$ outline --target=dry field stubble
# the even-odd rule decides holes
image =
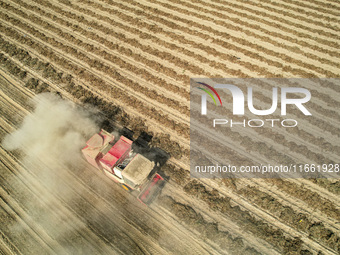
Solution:
[[[11,151],[1,146],[1,252],[6,253],[77,253],[102,254],[106,253],[169,254],[338,254],[340,250],[340,181],[327,179],[257,179],[193,180],[189,178],[189,77],[338,77],[340,72],[339,39],[340,4],[336,1],[251,1],[196,0],[176,1],[154,0],[133,1],[91,0],[68,1],[64,0],[7,0],[0,2],[1,139],[21,127],[24,119],[35,111],[30,99],[36,94],[50,92],[79,105],[95,106],[106,119],[131,129],[137,135],[143,131],[153,135],[152,145],[162,148],[171,154],[171,158],[163,168],[170,180],[155,204],[148,208],[143,208],[130,196],[82,162],[76,166],[54,159],[39,158],[31,164],[25,160],[30,149],[22,146]],[[288,140],[280,133],[280,129],[259,129],[246,132],[239,130],[228,132],[230,160],[236,163],[249,163],[260,157],[290,163],[299,160],[321,160],[326,163],[339,163],[340,154],[339,123],[340,88],[331,83],[325,83],[320,86],[309,87],[314,100],[309,106],[315,116],[312,120],[296,114],[309,128],[298,127],[291,132]],[[269,105],[271,101],[271,85],[259,83],[254,85],[257,100]],[[84,140],[88,133],[81,131]]]

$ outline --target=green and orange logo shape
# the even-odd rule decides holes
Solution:
[[[222,102],[220,97],[216,90],[211,86],[205,83],[200,82],[196,82],[204,86],[207,87],[205,88],[198,87],[197,88],[204,91],[211,97],[215,104],[216,105],[217,105],[216,101],[212,93],[208,90],[209,89],[214,93],[217,97],[218,98],[221,105],[222,107]],[[207,90],[206,88],[209,88]]]

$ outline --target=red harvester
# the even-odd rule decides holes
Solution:
[[[94,135],[87,141],[86,145],[82,150],[82,152],[88,162],[98,169],[103,171],[109,178],[122,185],[127,190],[134,190],[139,191],[138,200],[145,204],[149,204],[154,199],[158,192],[164,184],[164,179],[156,172],[150,179],[148,178],[155,165],[154,163],[142,155],[132,151],[132,141],[122,135],[116,143],[114,143],[114,136],[103,129],[100,132]]]

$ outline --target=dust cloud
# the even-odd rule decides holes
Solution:
[[[3,139],[3,146],[9,150],[19,149],[24,151],[27,159],[31,160],[38,159],[42,159],[46,162],[58,158],[59,164],[77,164],[80,156],[80,149],[85,143],[87,138],[99,130],[93,118],[93,111],[86,111],[72,103],[62,99],[54,94],[44,93],[36,96],[33,100],[35,108],[34,112],[25,118],[21,127],[17,130]]]
[[[45,238],[52,246],[52,250],[58,254],[94,254],[98,253],[89,245],[84,243],[80,233],[87,228],[86,218],[79,217],[78,212],[73,208],[75,203],[82,210],[87,210],[89,205],[82,201],[82,196],[86,191],[86,186],[79,185],[78,176],[83,173],[89,167],[81,156],[81,148],[85,146],[86,140],[99,130],[98,124],[99,120],[95,110],[86,110],[53,94],[45,93],[34,97],[32,101],[34,111],[25,117],[20,128],[3,138],[2,144],[5,149],[11,151],[16,150],[19,154],[22,167],[18,171],[17,178],[6,179],[18,194],[12,194],[17,196],[21,206],[25,209],[33,227],[39,226],[42,236],[50,236]],[[11,232],[19,233],[26,230],[19,221],[11,226]],[[30,191],[23,188],[22,181]],[[26,194],[31,194],[28,198]]]
[[[17,170],[18,174],[6,180],[13,189],[12,197],[17,200],[26,213],[31,228],[48,244],[46,249],[57,254],[118,254],[121,250],[126,254],[143,254],[135,240],[126,234],[130,226],[125,218],[127,214],[140,220],[140,215],[132,213],[139,208],[139,202],[135,198],[115,184],[103,174],[99,172],[82,158],[81,151],[90,137],[100,129],[98,125],[102,120],[98,118],[98,112],[90,107],[82,108],[53,94],[39,94],[32,101],[33,111],[25,117],[20,128],[5,137],[2,143],[6,150],[13,151],[21,165]],[[19,221],[10,226],[13,237],[25,232],[25,226]],[[156,230],[143,223],[144,231],[149,231],[157,236]],[[144,221],[152,223],[153,219],[148,217]],[[113,133],[118,137],[119,133]],[[24,242],[29,244],[30,240]]]

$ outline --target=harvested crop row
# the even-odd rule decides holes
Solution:
[[[73,20],[75,20],[94,28],[123,42],[131,45],[159,58],[167,60],[172,63],[173,63],[181,68],[183,68],[195,73],[204,73],[204,70],[199,67],[188,62],[178,58],[168,53],[155,48],[153,48],[149,45],[144,45],[138,42],[137,40],[130,38],[124,34],[118,32],[103,25],[99,24],[95,20],[88,21],[84,16],[78,15],[72,12],[66,11],[58,6],[53,5],[49,3],[41,2],[37,0],[32,0],[35,2],[46,7],[47,7],[61,15],[65,16]],[[127,54],[127,53],[132,57],[140,61],[142,58],[145,63],[159,71],[174,78],[183,82],[187,82],[189,78],[187,75],[178,74],[173,70],[165,66],[158,62],[156,63],[142,56],[139,56],[119,44],[118,50],[122,50],[122,53]],[[104,20],[110,23],[110,25],[115,24],[113,20],[107,19],[103,16],[95,13],[90,10],[81,8],[74,5],[72,5],[73,10],[81,9],[85,14],[100,20]],[[103,38],[92,32],[81,30],[81,27],[77,26],[78,27],[73,28],[83,34],[92,34],[93,39],[101,43],[108,41]],[[116,46],[107,46],[113,50],[117,50]],[[12,0],[20,4],[21,0]],[[32,7],[26,4],[27,9]]]
[[[339,219],[340,212],[339,211],[332,202],[327,199],[323,198],[316,192],[306,188],[302,185],[298,185],[289,181],[281,179],[268,179],[267,181],[270,183],[274,184],[276,186],[281,190],[289,195],[305,201],[310,207],[318,209],[331,217],[333,217]]]
[[[132,2],[127,1],[134,6],[143,8],[149,12],[140,13],[136,9],[125,6],[126,5],[119,4],[120,7],[128,10],[133,13],[145,16],[149,19],[159,22],[171,28],[179,29],[185,32],[195,36],[200,36],[201,38],[206,40],[207,38],[206,34],[199,32],[193,30],[182,26],[174,22],[176,22],[180,21],[189,25],[218,36],[225,36],[225,34],[217,30],[184,18],[180,18],[177,16],[168,12],[161,11],[158,9],[146,6],[139,3]],[[290,56],[283,54],[276,54],[278,53],[262,46],[252,43],[247,40],[228,35],[228,39],[231,39],[236,42],[242,45],[246,45],[252,48],[257,52],[263,52],[270,56],[277,57],[282,57],[286,61],[296,64],[301,67],[306,68],[317,72],[323,76],[330,77],[337,77],[334,73],[316,66],[307,63],[300,60],[294,59]],[[215,39],[213,42],[229,50],[234,49],[238,51],[244,53],[248,53],[244,55],[253,56],[254,53],[243,48],[238,47],[219,39]],[[287,72],[291,72],[292,74],[301,76],[306,77],[317,77],[310,72],[299,69],[293,68],[290,66],[286,66],[282,69]],[[275,61],[262,57],[266,62],[270,63],[274,63],[278,66],[282,66],[282,63]],[[108,0],[111,5],[117,6],[117,3],[113,3]],[[167,19],[160,18],[164,16],[168,18]],[[241,28],[235,28],[235,30],[239,30]],[[245,33],[251,36],[253,34]],[[155,13],[155,15],[149,14],[150,13]],[[168,19],[176,21],[168,21]],[[253,36],[257,36],[254,32]]]
[[[1,206],[0,207],[0,216],[2,223],[2,227],[1,231],[2,235],[7,242],[10,246],[12,252],[17,251],[19,246],[21,251],[25,251],[28,253],[29,251],[34,252],[34,247],[40,247],[36,251],[37,253],[42,251],[41,243],[31,238],[32,233],[29,232],[26,224],[22,222],[20,218],[2,198],[0,201]],[[22,223],[22,227],[21,232],[17,231],[17,234],[13,236],[13,230],[10,228],[18,222]]]
[[[63,217],[60,213],[60,211],[56,212],[55,205],[48,204],[40,199],[40,203],[34,208],[26,204],[28,200],[29,202],[32,197],[39,199],[38,193],[39,191],[35,190],[36,186],[31,184],[29,190],[27,184],[21,180],[23,178],[18,176],[18,172],[10,172],[15,166],[11,167],[3,168],[8,171],[3,171],[0,178],[6,180],[16,179],[15,185],[7,181],[1,181],[1,187],[5,187],[7,193],[11,194],[11,201],[16,204],[20,204],[20,209],[27,215],[31,216],[36,225],[40,229],[44,229],[45,235],[49,235],[47,229],[51,229],[55,228],[55,224],[62,225],[64,221]],[[74,237],[72,240],[67,237],[69,236],[61,236],[56,240],[52,240],[54,241],[46,245],[52,246],[54,251],[65,252],[59,244],[61,242],[64,246],[76,248],[79,244],[80,239],[84,238],[84,230],[78,230],[74,232],[78,238]],[[39,219],[35,219],[34,210],[38,210],[42,213],[49,215],[50,221],[43,222],[39,222]],[[96,240],[97,242],[102,244],[105,243],[101,240]],[[99,245],[97,244],[98,250],[101,250]],[[29,236],[26,242],[31,239]],[[78,228],[74,227],[75,231]],[[70,228],[73,226],[69,226],[69,230]],[[92,240],[87,240],[90,242]]]
[[[246,11],[259,17],[264,16],[274,20],[276,24],[285,24],[279,26],[281,30],[289,32],[293,34],[298,34],[299,31],[294,32],[294,28],[299,28],[304,31],[312,32],[317,34],[322,31],[322,35],[328,39],[332,38],[337,39],[338,35],[333,32],[327,32],[322,30],[325,24],[321,21],[314,19],[308,18],[300,15],[305,12],[299,12],[298,9],[284,5],[288,9],[282,8],[274,8],[260,3],[256,3],[256,4],[243,1],[238,1],[240,3],[248,4],[246,5],[241,5],[237,3],[230,5],[238,10]],[[302,21],[319,26],[322,29],[314,29],[300,24],[299,21]],[[324,16],[314,12],[308,12],[309,13],[306,15],[315,16],[325,21],[325,16]],[[299,34],[300,36],[311,39],[311,35],[307,34]],[[336,19],[329,17],[331,15],[328,15],[328,22],[336,22]],[[274,25],[268,23],[268,21],[261,21],[268,25]],[[284,26],[288,26],[288,25],[293,28],[285,28]],[[276,4],[278,3],[274,3],[275,6],[280,6]],[[216,0],[217,3],[222,1]],[[287,10],[291,10],[291,12],[285,11]],[[219,5],[215,7],[219,7]],[[294,19],[294,21],[290,20]],[[259,10],[257,9],[262,8]],[[291,19],[287,18],[290,17]]]
[[[79,99],[86,103],[90,103],[99,108],[106,114],[108,118],[115,119],[125,126],[135,129],[135,131],[147,131],[147,127],[144,125],[144,121],[137,118],[131,118],[119,107],[115,106],[115,105],[95,96],[92,92],[80,86],[76,86],[72,80],[72,76],[67,75],[61,79],[60,77],[60,73],[56,72],[54,68],[48,64],[31,57],[27,52],[5,41],[1,38],[0,40],[2,48],[0,49],[7,51],[11,55],[18,58],[30,68],[42,71],[45,77],[52,79],[58,83],[65,83],[62,86],[65,90],[69,92]],[[177,142],[172,141],[169,137],[165,137],[161,134],[159,138],[155,137],[155,144],[169,152],[176,158],[182,157],[183,153],[187,156],[188,151],[180,147]],[[35,79],[29,79],[25,85],[32,89],[37,93],[45,91],[47,86]],[[63,68],[69,66],[69,70],[73,72],[75,67],[65,61],[67,60],[55,57],[51,60],[55,63],[62,63]],[[161,123],[165,123],[166,119],[160,116]],[[93,78],[95,83],[99,78]],[[151,113],[155,116],[155,111]],[[13,66],[13,63],[7,66]],[[21,69],[19,75],[23,72]],[[102,82],[98,84],[104,84],[103,80]],[[86,76],[86,71],[83,72]],[[29,44],[33,46],[33,43]],[[14,114],[9,116],[15,116]]]
[[[88,240],[79,240],[84,243],[79,247],[86,248],[86,246],[91,247],[98,246],[98,239],[95,243],[93,239],[99,237],[102,244],[107,243],[107,240],[111,240],[109,235],[115,239],[110,242],[114,243],[115,249],[124,250],[137,247],[138,249],[138,244],[136,244],[132,235],[130,234],[129,238],[124,239],[128,245],[124,245],[124,243],[118,242],[114,242],[114,240],[122,239],[127,236],[126,231],[108,219],[107,215],[101,212],[102,208],[94,207],[91,201],[93,196],[98,198],[98,194],[92,193],[89,187],[81,189],[85,184],[77,178],[73,179],[78,181],[73,183],[73,187],[61,177],[66,174],[56,170],[55,177],[58,181],[58,183],[65,193],[67,189],[70,193],[67,194],[72,195],[72,199],[63,196],[56,192],[52,192],[54,196],[56,196],[55,204],[60,210],[61,204],[65,205],[79,219],[89,219],[85,222],[87,227],[84,230],[80,229],[83,234],[86,232],[91,232],[92,236],[87,235]],[[33,187],[36,185],[41,189],[43,189],[46,196],[54,189],[46,184],[46,179],[44,183],[44,177],[40,175],[31,168],[28,169],[26,169],[24,181],[29,182]],[[76,244],[77,240],[81,236],[76,234],[70,240],[69,235],[65,236],[74,244]],[[54,242],[59,241],[61,246],[63,244],[62,240],[59,240],[60,236],[56,235],[55,240],[51,238]],[[90,217],[97,213],[101,217],[92,218]],[[11,160],[21,162],[12,155]],[[32,232],[38,227],[35,224],[31,231]],[[16,166],[14,170],[18,171],[21,167]],[[99,250],[103,250],[103,246],[99,246]],[[38,232],[36,235],[45,236]],[[97,227],[105,225],[106,228]],[[37,220],[33,222],[37,225]],[[57,247],[52,247],[53,251]],[[104,253],[109,251],[104,249]],[[72,206],[67,206],[67,204],[71,204]],[[110,230],[115,229],[115,232]],[[66,242],[64,247],[67,247]],[[92,246],[89,245],[93,242]],[[55,224],[53,228],[56,228]],[[41,247],[38,244],[37,247]]]
[[[291,134],[293,137],[297,136],[303,144],[297,144],[298,140],[294,141],[290,141],[287,139],[280,133],[283,130],[274,130],[271,128],[262,127],[258,129],[251,130],[255,132],[259,135],[273,140],[275,144],[280,144],[298,153],[304,153],[305,156],[312,155],[313,153],[308,147],[314,145],[318,145],[318,151],[320,151],[320,148],[326,151],[334,153],[335,157],[340,155],[340,148],[337,144],[333,144],[329,142],[329,137],[315,137],[315,130],[311,130],[312,133],[303,129],[298,127],[298,126],[291,130]],[[191,117],[197,120],[201,120],[201,123],[212,123],[214,118],[216,118],[216,115],[212,114],[211,117],[202,117],[200,113],[192,109],[191,113]],[[223,114],[227,114],[227,116],[231,116],[232,112],[229,110],[219,108],[214,111],[217,113]],[[199,97],[195,95],[191,95],[194,101],[199,102]],[[235,131],[227,130],[223,130],[224,134],[232,133]],[[317,153],[318,156],[315,158],[324,158],[321,154]],[[320,127],[320,132],[325,131],[326,128]],[[338,130],[334,129],[331,133],[337,134]],[[280,119],[280,116],[275,116],[274,114],[273,118]],[[212,103],[208,102],[209,106],[213,107]],[[245,121],[248,121],[247,117]]]
[[[336,252],[340,251],[340,238],[331,230],[326,228],[322,222],[315,222],[309,219],[309,215],[302,213],[296,213],[292,207],[282,205],[278,200],[274,198],[269,194],[261,191],[255,187],[251,187],[247,186],[247,187],[241,189],[237,192],[241,195],[246,196],[249,201],[259,206],[263,209],[268,211],[279,219],[285,222],[292,227],[299,231],[305,232],[310,238],[321,242],[325,246],[330,248]],[[329,212],[336,216],[336,212],[330,210]]]
[[[201,238],[210,240],[218,244],[222,249],[226,249],[234,253],[249,254],[255,255],[260,253],[253,248],[247,246],[246,242],[240,237],[233,237],[229,232],[225,231],[220,231],[218,228],[218,224],[214,223],[208,222],[198,213],[194,209],[188,205],[182,204],[177,202],[171,197],[162,197],[161,205],[167,209],[172,211],[178,218],[186,224],[193,228],[200,233]]]
[[[118,14],[121,12],[111,9],[110,9],[103,7],[97,3],[93,3],[89,1],[86,1],[87,5],[88,4],[94,8],[98,8],[111,14],[119,15],[120,19],[121,18],[123,17],[125,21],[130,22],[135,19],[134,18],[130,16],[129,17],[123,16],[126,14]],[[209,63],[209,65],[213,67],[221,70],[225,72],[226,71],[230,69],[224,64],[215,62],[201,57],[203,56],[197,57],[195,55],[195,58],[203,63]],[[327,95],[323,93],[318,92],[317,90],[313,90],[313,96],[320,98],[324,101],[327,102],[331,102],[327,100],[338,103],[338,102],[332,99],[330,99],[329,95]],[[257,66],[247,63],[248,68],[253,70],[258,68]],[[224,57],[222,52],[219,56],[221,56],[225,59],[231,61],[230,56],[224,54],[225,56]],[[333,86],[332,84],[325,84],[326,87],[333,89],[337,89],[337,86]],[[110,23],[118,25],[120,28],[121,24],[117,24],[115,20],[107,18],[105,20],[109,19]],[[148,23],[144,23],[139,26],[142,27],[148,27]],[[88,13],[88,11],[83,8],[78,7],[81,11],[82,9],[84,13]],[[132,28],[131,32],[136,33],[139,31],[137,30]],[[188,52],[187,56],[192,56],[192,52]],[[339,115],[333,111],[331,115]],[[320,110],[320,107],[314,107],[316,110]],[[229,70],[231,71],[233,75],[235,75],[234,70]],[[182,42],[186,44],[190,42],[184,41]],[[207,52],[211,53],[210,49],[207,49]],[[267,75],[271,76],[274,74],[269,73]],[[125,26],[122,28],[127,29],[129,28]],[[155,39],[155,42],[160,43],[158,42],[160,41]],[[203,46],[198,45],[198,47],[202,47]],[[96,18],[99,15],[95,15]],[[205,73],[200,73],[200,75],[201,75]],[[243,77],[244,75],[239,74]],[[143,38],[145,37],[143,34]],[[172,45],[169,47],[173,47]]]
[[[286,237],[283,231],[274,227],[260,219],[258,219],[251,215],[248,211],[244,211],[238,206],[233,206],[231,203],[230,198],[221,196],[217,190],[209,191],[204,185],[194,180],[187,184],[184,188],[185,192],[206,202],[212,210],[218,211],[224,214],[228,217],[233,220],[241,227],[246,230],[251,232],[255,235],[262,238],[266,241],[279,249],[279,251],[285,254],[291,252],[307,252],[303,247],[303,243],[300,238],[296,238]]]
[[[315,90],[312,90],[313,96],[322,98],[325,102],[332,103],[333,105],[340,102],[338,102],[329,98],[329,96],[322,94]],[[340,119],[340,117],[336,112],[328,110],[326,115],[331,117],[334,118]],[[90,35],[91,39],[93,37],[99,37],[97,36],[93,36],[94,34],[93,32],[89,32],[83,29],[82,29],[78,31],[81,32],[79,33]],[[313,104],[312,107],[314,109],[317,111],[323,111],[320,113],[325,114],[326,109],[324,110],[318,106]],[[81,45],[84,43],[78,41],[74,42],[79,45]],[[100,52],[100,50],[96,47],[94,47],[95,50],[93,51],[97,52]],[[176,90],[176,87],[171,87],[169,88],[171,91]],[[91,48],[88,44],[84,46],[87,49],[89,49],[89,46],[92,50],[93,48],[93,47]],[[110,58],[106,56],[106,53],[103,57],[110,60]],[[186,97],[188,97],[188,94],[184,92],[182,93],[185,93]],[[161,80],[158,84],[163,84]],[[34,9],[35,11],[39,11],[40,10]],[[102,41],[103,39],[105,43],[105,39],[101,38]],[[104,43],[106,46],[110,46],[108,45]],[[153,80],[151,77],[149,80]],[[117,61],[113,61],[111,62],[115,62]],[[166,83],[165,86],[166,87],[167,87]],[[79,27],[76,28],[79,29]]]
[[[1,248],[0,246],[1,251],[3,254],[12,253],[19,254],[19,250],[9,239],[1,230],[0,232],[0,236]]]
[[[172,69],[164,67],[164,66],[152,60],[149,60],[139,54],[134,53],[132,50],[122,46],[118,43],[115,43],[104,38],[93,32],[86,30],[79,25],[75,26],[64,18],[59,17],[47,12],[36,6],[32,6],[19,0],[14,0],[14,1],[27,9],[32,11],[52,20],[53,22],[57,22],[63,26],[71,28],[83,36],[90,38],[99,43],[99,45],[104,45],[114,52],[133,58],[133,59],[142,63],[142,65],[146,64],[156,72],[162,72],[166,75],[177,80],[184,80],[186,81],[190,78],[185,75],[178,75]],[[143,72],[143,77],[149,81],[156,80],[155,84],[168,90],[176,93],[188,99],[188,94],[185,88],[179,87],[181,86],[171,84],[160,78],[157,78],[146,71],[131,65],[130,65],[125,68],[131,70],[137,69],[137,73]],[[103,49],[92,44],[85,43],[73,35],[71,36],[67,33],[59,28],[57,29],[52,27],[51,29],[55,30],[58,35],[63,35],[71,42],[78,46],[84,47],[88,52],[101,53]],[[104,31],[111,36],[116,36],[118,40],[122,38],[122,34],[117,33],[112,30],[107,31],[107,29]],[[103,53],[102,56],[109,60],[113,58],[112,54],[108,55]],[[129,43],[133,41],[123,35],[123,42]],[[147,49],[142,46],[141,50],[145,51]],[[47,22],[41,22],[38,24],[44,24]],[[94,27],[93,21],[90,26]],[[122,60],[118,59],[119,64]],[[124,62],[123,64],[127,65],[128,63]],[[22,15],[17,12],[17,14]]]
[[[297,10],[307,14],[312,13],[324,13],[327,15],[321,15],[317,16],[328,21],[332,17],[329,17],[329,14],[337,17],[339,15],[335,12],[332,12],[338,8],[338,6],[332,4],[326,1],[319,1],[311,0],[310,3],[312,4],[306,4],[302,2],[289,0],[284,0],[281,2],[284,2],[293,5],[294,10]],[[286,7],[290,7],[288,4],[284,5],[281,3],[276,3],[274,4],[279,6]],[[315,10],[315,12],[305,11],[309,9]],[[296,6],[298,6],[303,7],[297,9]],[[333,2],[337,3],[339,2],[335,1]],[[311,5],[313,4],[317,5],[315,6]],[[268,0],[264,2],[269,2]],[[273,4],[272,2],[269,3]]]
[[[325,179],[312,179],[311,181],[316,184],[320,186],[337,195],[340,195],[340,181]]]
[[[108,13],[117,15],[117,13],[121,13],[118,11],[102,7],[100,8],[100,5],[97,3],[92,3],[91,6],[95,8],[99,8],[105,11],[110,12]],[[129,17],[123,20],[125,20],[130,22],[132,22],[130,21],[135,19],[133,17]],[[218,67],[221,66],[221,70],[226,70],[224,65],[219,64]],[[148,25],[149,24],[145,23],[140,27],[148,27]],[[334,89],[338,88],[336,86],[332,86],[333,90]],[[82,12],[87,13],[88,13],[88,10],[85,10]],[[111,19],[111,20],[113,24],[117,21],[115,21]],[[321,95],[321,98],[325,97],[327,95]],[[216,65],[212,63],[211,66],[215,66],[216,68]],[[255,65],[251,65],[253,69],[255,68],[257,68],[253,66]],[[77,7],[81,10],[83,10],[83,8]],[[319,93],[317,92],[316,96],[319,96]],[[212,62],[208,60],[204,62]],[[136,29],[133,29],[134,32],[136,32]],[[98,15],[94,15],[97,17],[98,17]],[[107,16],[105,20],[109,19],[107,18]],[[123,14],[119,16],[123,16]],[[318,108],[316,107],[316,109],[320,109]],[[86,2],[89,3],[89,1]],[[143,37],[144,39],[144,36]],[[202,62],[202,59],[201,60]]]
[[[153,1],[171,10],[174,10],[178,12],[204,20],[209,21],[227,28],[235,28],[235,31],[242,31],[248,33],[256,38],[258,37],[271,44],[284,49],[301,54],[309,58],[317,60],[321,63],[334,64],[339,65],[326,58],[321,58],[317,55],[305,52],[300,49],[296,46],[288,46],[293,42],[299,46],[301,46],[300,40],[297,38],[301,38],[301,33],[303,33],[307,30],[296,31],[296,29],[288,29],[290,34],[295,35],[295,38],[289,35],[275,32],[277,30],[278,22],[275,23],[276,27],[271,30],[267,29],[272,28],[273,24],[271,20],[267,21],[261,17],[264,13],[257,11],[255,16],[240,12],[234,10],[224,6],[219,6],[211,4],[204,4],[200,1],[192,1],[196,4],[200,4],[199,6],[192,4],[178,1],[174,3],[182,5],[186,8],[180,8],[171,4]],[[283,39],[288,43],[286,44],[279,44],[277,41],[265,36],[261,36],[255,32],[257,31],[261,31],[263,35],[274,35]],[[246,19],[240,20],[239,18],[231,17],[230,13],[237,17],[241,16]],[[213,9],[211,11],[205,7],[208,5]],[[265,26],[269,26],[269,28],[263,27],[261,23],[265,23]],[[281,16],[279,21],[284,21]],[[255,20],[259,24],[253,24]],[[281,31],[285,29],[280,26]],[[205,13],[203,14],[197,14],[199,13]],[[207,16],[209,12],[210,16]],[[336,52],[332,53],[336,55]]]
[[[326,69],[331,69],[336,70],[333,68],[340,65],[335,58],[324,57],[320,57],[320,52],[310,49],[308,51],[306,47],[302,48],[298,45],[294,43],[296,39],[291,39],[290,41],[286,41],[286,43],[280,43],[276,40],[272,38],[270,42],[266,39],[271,45],[275,46],[275,51],[282,51],[289,55],[291,53],[295,53],[293,57],[296,58],[301,58],[302,61],[306,62],[307,59],[310,63]],[[192,7],[195,9],[189,13],[189,7],[182,11],[182,8],[179,8],[178,12],[183,13],[187,13],[187,15],[195,16],[197,20],[198,19],[206,20],[212,22],[217,25],[220,25],[221,28],[230,28],[230,23],[225,23],[225,20],[231,19],[229,12],[224,14],[217,12],[213,11],[214,14],[207,16],[207,10],[204,11],[205,15],[197,14],[196,8],[200,11],[198,12],[203,14],[203,10],[207,7],[200,6],[199,8]],[[259,33],[266,37],[270,32],[268,31]],[[240,26],[239,22],[235,22],[231,26]],[[251,28],[248,24],[241,28]],[[279,34],[275,35],[277,37],[283,36],[280,32]],[[253,25],[253,19],[248,21]],[[221,19],[216,19],[217,16],[221,16]],[[321,63],[326,64],[321,66]],[[228,32],[230,30],[224,30]],[[236,29],[235,32],[239,32]],[[259,30],[255,30],[255,32]]]
[[[54,38],[49,37],[33,27],[5,14],[0,17],[6,20],[27,31],[31,34],[45,42],[66,52],[88,64],[91,67],[98,70],[108,74],[108,75],[117,80],[123,80],[125,85],[130,86],[133,90],[143,94],[150,98],[155,99],[161,103],[163,103],[168,106],[176,109],[180,112],[188,115],[188,110],[186,107],[182,106],[177,103],[172,99],[167,98],[159,93],[152,89],[145,88],[130,79],[123,76],[111,67],[104,64],[99,61],[99,60],[88,57],[85,53],[70,46],[68,46],[59,41]],[[129,70],[130,65],[116,57],[109,54],[104,51],[99,51],[99,55],[103,56],[108,59],[112,62],[117,63],[122,68],[128,68]],[[68,34],[64,33],[59,30],[55,33],[60,33],[67,38],[72,38],[72,36]],[[33,16],[27,17],[32,19],[36,22],[43,22]],[[54,27],[48,24],[44,25],[52,30]],[[140,71],[133,68],[136,73],[137,75]]]
[[[222,132],[217,130],[215,134],[219,134],[220,136],[227,137],[231,142],[235,142],[240,143],[241,149],[244,151],[255,151],[259,154],[264,156],[267,160],[271,160],[278,164],[287,165],[299,163],[304,163],[302,162],[297,162],[292,159],[288,159],[286,153],[278,148],[272,146],[268,146],[264,141],[258,140],[260,141],[255,141],[247,135],[241,134],[236,131],[232,131],[231,129],[227,129]],[[271,139],[276,143],[277,142],[296,153],[294,157],[302,159],[298,156],[299,154],[304,156],[311,162],[318,162],[318,164],[332,164],[337,163],[319,153],[316,153],[308,149],[306,145],[297,144],[297,143],[283,139],[279,134],[271,133],[268,136],[265,132],[264,136]],[[201,122],[200,128],[205,127],[201,124],[206,123],[207,118],[202,118],[200,112],[192,112],[191,114],[194,119]],[[202,144],[204,141],[208,143],[210,142],[204,138],[205,133],[201,133],[198,131],[193,131],[192,129],[193,135],[201,137]],[[220,145],[218,147],[217,143],[209,145],[209,148],[213,148],[218,150],[222,152],[226,144]],[[223,158],[223,154],[219,155]],[[212,120],[209,122],[212,123]]]
[[[84,74],[84,73],[79,71],[79,66],[77,71],[77,69],[75,69],[77,74],[81,74],[85,75],[83,76],[87,81],[91,81],[92,83],[97,84],[94,82],[98,82],[97,87],[99,83],[101,86],[100,85],[101,90],[107,90],[107,93],[116,94],[116,97],[120,97],[123,98],[123,93],[121,92],[116,93],[114,92],[118,92],[114,90],[119,90],[118,88],[114,87],[108,87],[103,85],[106,83],[102,83],[94,79],[98,79],[88,75],[88,73]],[[21,38],[23,42],[28,43],[27,40],[20,35],[11,28],[7,27],[8,28],[2,27],[1,27],[4,32],[9,36],[16,38]],[[48,56],[52,57],[56,54],[48,49],[44,48],[46,47],[41,48],[38,43],[35,43],[29,42],[29,45],[33,45],[37,47],[35,49],[41,52],[43,48],[44,49],[49,51],[48,52],[44,52],[43,56]],[[130,81],[129,80],[122,76],[118,76],[118,81],[120,81],[125,84],[126,84]],[[188,129],[182,129],[181,125],[180,124],[173,126],[179,131],[178,127],[179,128],[183,131]],[[119,74],[116,72],[110,72],[106,70],[103,70],[114,76]],[[153,118],[154,118],[158,115],[152,114],[149,115]],[[136,85],[137,87],[137,83],[133,82],[132,81],[131,86]],[[89,60],[91,59],[87,58],[83,60],[86,61],[91,61]],[[34,31],[36,31],[41,34],[41,33],[36,30]],[[129,98],[130,103],[131,105],[131,101]],[[62,64],[63,68],[65,67]],[[141,108],[145,108],[145,105],[144,107]],[[66,61],[61,61],[64,62]]]

